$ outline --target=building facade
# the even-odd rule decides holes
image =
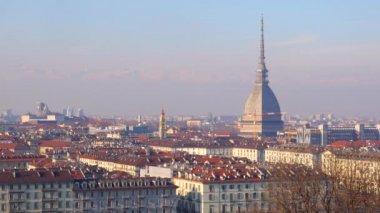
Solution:
[[[0,212],[65,212],[69,213],[76,212],[120,212],[135,213],[139,212],[144,213],[168,213],[173,212],[176,204],[176,186],[172,184],[171,179],[157,178],[140,178],[120,177],[114,178],[110,177],[100,178],[88,177],[81,171],[59,170],[40,170],[36,171],[18,171],[0,172]]]

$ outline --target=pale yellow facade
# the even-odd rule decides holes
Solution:
[[[261,161],[261,151],[255,148],[243,147],[195,147],[197,146],[189,147],[179,147],[159,146],[155,145],[150,147],[154,149],[155,150],[167,152],[174,152],[179,151],[186,152],[193,155],[203,155],[201,156],[210,155],[220,156],[231,157],[235,157],[248,158],[248,159],[256,162]]]
[[[321,154],[322,170],[324,173],[342,178],[353,178],[359,181],[363,181],[369,186],[379,190],[380,184],[380,156],[377,154],[372,155],[368,153],[357,154],[350,154],[348,153],[343,155],[339,154],[338,155],[331,151],[326,151]]]
[[[278,149],[266,149],[265,152],[265,161],[267,162],[274,163],[295,164],[299,164],[304,165],[311,168],[317,168],[320,164],[319,154],[318,153],[306,152],[301,152],[303,151],[298,152],[294,150]]]
[[[261,158],[260,154],[260,150],[252,148],[244,148],[234,147],[232,152],[232,156],[237,157],[246,158],[250,160],[255,162],[259,162]]]
[[[177,203],[178,207],[184,211],[199,213],[214,213],[223,212],[227,213],[248,211],[254,209],[259,209],[265,212],[270,208],[268,196],[265,182],[251,182],[243,180],[240,183],[238,180],[231,182],[207,182],[205,183],[200,181],[183,178],[173,178],[173,182],[177,187],[177,195],[180,196]]]
[[[108,171],[121,171],[126,172],[132,175],[133,176],[139,177],[140,173],[140,167],[133,165],[126,164],[115,162],[104,160],[89,158],[83,157],[79,157],[79,161],[85,164],[90,165],[96,165],[107,170]]]

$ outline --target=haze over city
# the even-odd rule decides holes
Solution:
[[[378,93],[380,38],[378,2],[340,1],[309,2],[299,1],[274,2],[252,1],[119,1],[108,2],[94,1],[41,1],[37,4],[33,1],[0,1],[0,77],[3,88],[0,92],[2,98],[1,111],[11,107],[17,114],[35,110],[35,102],[40,101],[47,102],[52,110],[61,111],[64,107],[73,106],[84,108],[88,114],[116,115],[157,114],[162,107],[170,114],[204,114],[208,113],[238,115],[242,113],[245,101],[253,87],[259,54],[260,18],[264,13],[265,24],[266,60],[269,73],[270,84],[281,104],[281,110],[288,113],[305,115],[323,112],[349,116],[380,116]]]

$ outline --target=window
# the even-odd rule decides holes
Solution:
[[[226,213],[227,209],[227,205],[224,204],[222,207],[222,213]]]
[[[214,205],[210,205],[209,208],[209,212],[212,213],[217,212],[213,209],[215,209],[215,206]]]
[[[229,187],[230,189],[234,189],[234,185],[232,183]]]
[[[222,185],[222,190],[225,191],[226,189],[226,185]]]
[[[209,185],[209,191],[212,192],[214,191],[214,186],[213,185]]]
[[[66,208],[70,208],[70,202],[68,201],[66,201]]]
[[[209,200],[212,201],[213,199],[213,195],[211,194],[209,194]]]
[[[265,200],[265,197],[264,192],[261,192],[261,200]]]

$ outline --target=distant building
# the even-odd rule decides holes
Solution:
[[[9,132],[11,132],[15,130],[15,127],[16,125],[12,123],[0,123],[0,133]]]
[[[82,108],[78,108],[80,109],[77,109],[77,117],[81,117],[79,118],[84,117],[84,110]]]
[[[66,151],[72,147],[72,143],[68,141],[52,140],[47,140],[45,141],[41,141],[39,144],[39,153],[43,155],[47,154],[47,152],[54,150],[60,149],[58,150],[64,150]]]
[[[297,142],[300,143],[310,144],[317,145],[326,145],[336,141],[373,141],[380,140],[380,128],[376,127],[367,127],[362,124],[358,124],[353,127],[340,127],[330,126],[322,124],[317,127],[319,128],[314,128],[309,125],[305,125],[304,127],[297,129]]]
[[[320,155],[324,150],[318,147],[314,146],[305,145],[299,144],[288,144],[284,145],[272,147],[265,149],[265,162],[274,163],[295,164],[304,165],[311,168],[319,168],[320,164]]]
[[[166,138],[166,118],[164,110],[163,109],[160,115],[159,121],[159,125],[158,130],[159,138],[162,139]]]
[[[16,153],[22,154],[26,154],[31,153],[31,149],[30,148],[27,144],[19,143],[0,143],[0,150],[7,150]]]
[[[19,169],[28,169],[29,164],[36,162],[39,160],[43,159],[46,157],[39,155],[20,155],[6,154],[2,154],[0,157],[0,170]]]
[[[268,71],[265,64],[264,47],[264,27],[263,20],[262,18],[261,34],[260,55],[259,62],[257,70],[255,87],[249,96],[245,104],[244,113],[240,118],[238,122],[238,127],[241,136],[246,137],[255,137],[255,138],[263,136],[266,137],[276,137],[278,131],[283,131],[283,122],[281,118],[281,113],[280,106],[276,97],[269,85],[268,75]]]
[[[49,123],[52,124],[59,124],[63,122],[64,120],[64,115],[62,114],[56,113],[44,115],[36,115],[28,113],[29,114],[22,115],[21,118],[21,123],[41,124]]]
[[[196,119],[190,119],[192,120],[187,120],[186,122],[186,126],[189,128],[198,128],[202,127],[202,120]]]

